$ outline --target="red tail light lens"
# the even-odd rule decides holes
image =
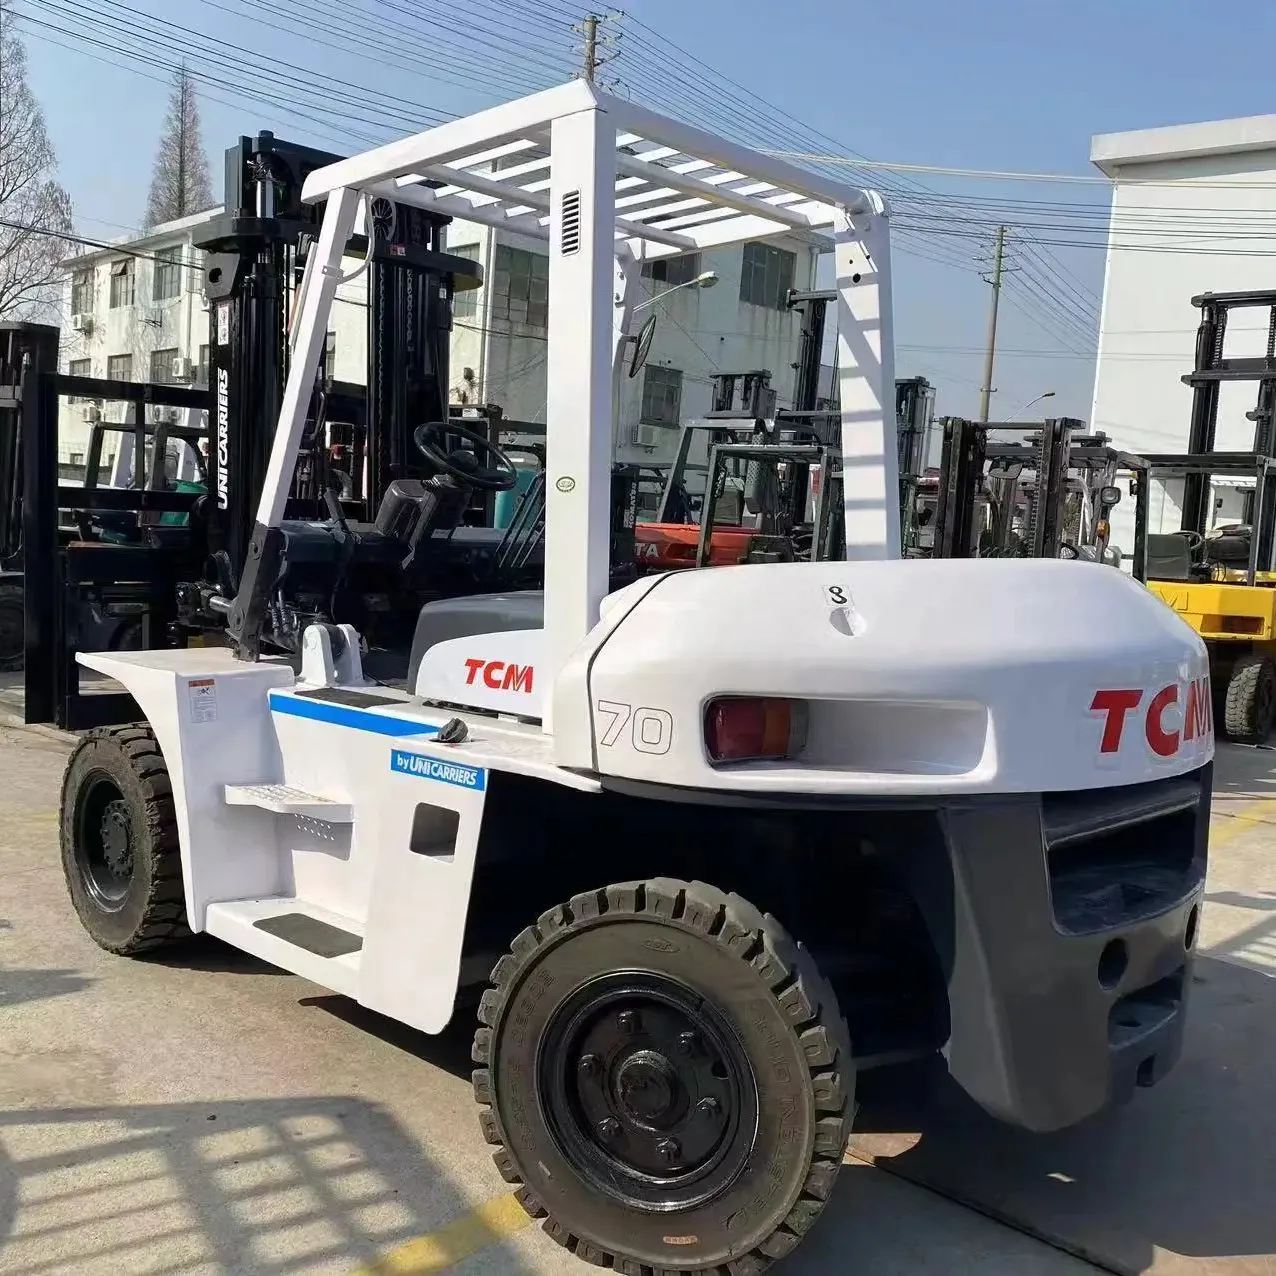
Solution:
[[[710,702],[705,713],[705,742],[710,758],[715,762],[780,759],[790,756],[795,746],[799,716],[797,702],[788,699],[766,698],[724,697]]]

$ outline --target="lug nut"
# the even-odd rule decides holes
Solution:
[[[638,1016],[635,1011],[621,1011],[617,1017],[617,1024],[620,1030],[627,1034],[633,1034],[638,1030],[639,1024]]]
[[[680,1146],[676,1140],[670,1138],[660,1139],[657,1145],[657,1152],[664,1161],[670,1162],[676,1159],[680,1153]]]
[[[697,1112],[704,1116],[711,1117],[718,1115],[720,1111],[720,1105],[718,1100],[712,1096],[707,1096],[700,1100],[696,1107]]]
[[[614,1139],[620,1132],[620,1124],[615,1118],[607,1117],[599,1122],[597,1128],[598,1133],[604,1138],[609,1139]]]
[[[691,1054],[696,1048],[698,1044],[698,1035],[694,1032],[688,1031],[680,1034],[678,1038],[677,1044],[679,1052],[683,1054]]]
[[[588,1076],[593,1076],[597,1074],[600,1068],[600,1060],[598,1056],[593,1054],[587,1054],[582,1056],[578,1063],[578,1069],[581,1075]]]

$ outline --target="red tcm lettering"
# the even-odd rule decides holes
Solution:
[[[1213,736],[1211,691],[1208,676],[1188,682],[1180,725],[1168,712],[1180,704],[1179,684],[1166,685],[1150,697],[1143,714],[1145,739],[1150,749],[1160,757],[1171,757],[1179,752],[1184,743]],[[1138,689],[1104,689],[1096,692],[1090,705],[1091,712],[1104,714],[1104,725],[1099,748],[1100,753],[1116,753],[1120,747],[1128,715],[1143,704],[1144,692]]]
[[[487,661],[481,658],[469,658],[464,661],[467,670],[466,685],[473,685],[481,672],[483,684],[494,690],[511,690],[529,693],[533,690],[534,667],[518,665],[501,661]]]

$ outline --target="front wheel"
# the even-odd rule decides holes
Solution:
[[[835,1181],[851,1129],[854,1076],[848,1035],[833,992],[809,955],[776,921],[744,900],[701,883],[657,879],[584,893],[544,914],[498,963],[482,1002],[474,1047],[474,1084],[483,1130],[502,1174],[551,1237],[588,1262],[634,1276],[656,1271],[751,1276],[794,1248],[822,1210]]]
[[[118,955],[138,955],[187,936],[179,842],[171,784],[158,743],[148,727],[128,726],[93,730],[77,745],[68,762],[62,788],[60,837],[62,862],[71,900],[85,929],[100,946]]]

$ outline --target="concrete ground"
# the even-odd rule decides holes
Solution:
[[[0,727],[0,838],[4,859],[0,908],[0,1276],[215,1276],[302,1273],[486,1276],[570,1275],[576,1265],[515,1210],[480,1138],[469,1088],[468,1027],[435,1039],[416,1034],[210,940],[161,961],[113,960],[84,936],[67,902],[57,858],[56,802],[68,741],[52,733]],[[1215,856],[1202,946],[1213,954],[1223,1004],[1201,1020],[1175,1103],[1186,1107],[1199,1141],[1221,1083],[1251,1127],[1238,1153],[1222,1154],[1234,1176],[1214,1188],[1206,1165],[1184,1179],[1178,1158],[1161,1149],[1155,1182],[1179,1212],[1233,1215],[1242,1178],[1258,1179],[1276,1118],[1244,1100],[1271,1062],[1252,1050],[1269,1042],[1250,1012],[1276,1006],[1276,870],[1271,857],[1276,801],[1266,807],[1275,753],[1224,749],[1219,756]],[[900,1175],[851,1159],[820,1227],[776,1276],[963,1276],[967,1273],[1064,1276],[1095,1271],[1088,1263],[907,1181]],[[1228,1254],[1259,1260],[1276,1273],[1276,1233],[1248,1213],[1244,1236],[1197,1232],[1198,1272],[1234,1270]],[[1127,1246],[1143,1271],[1167,1238],[1159,1234]],[[1193,1097],[1194,1059],[1213,1060],[1210,1095]],[[1240,992],[1227,979],[1234,971],[1249,981]],[[860,1150],[889,1159],[899,1148]],[[1137,1213],[1115,1225],[1139,1228]],[[1184,1199],[1185,1184],[1205,1199]]]

